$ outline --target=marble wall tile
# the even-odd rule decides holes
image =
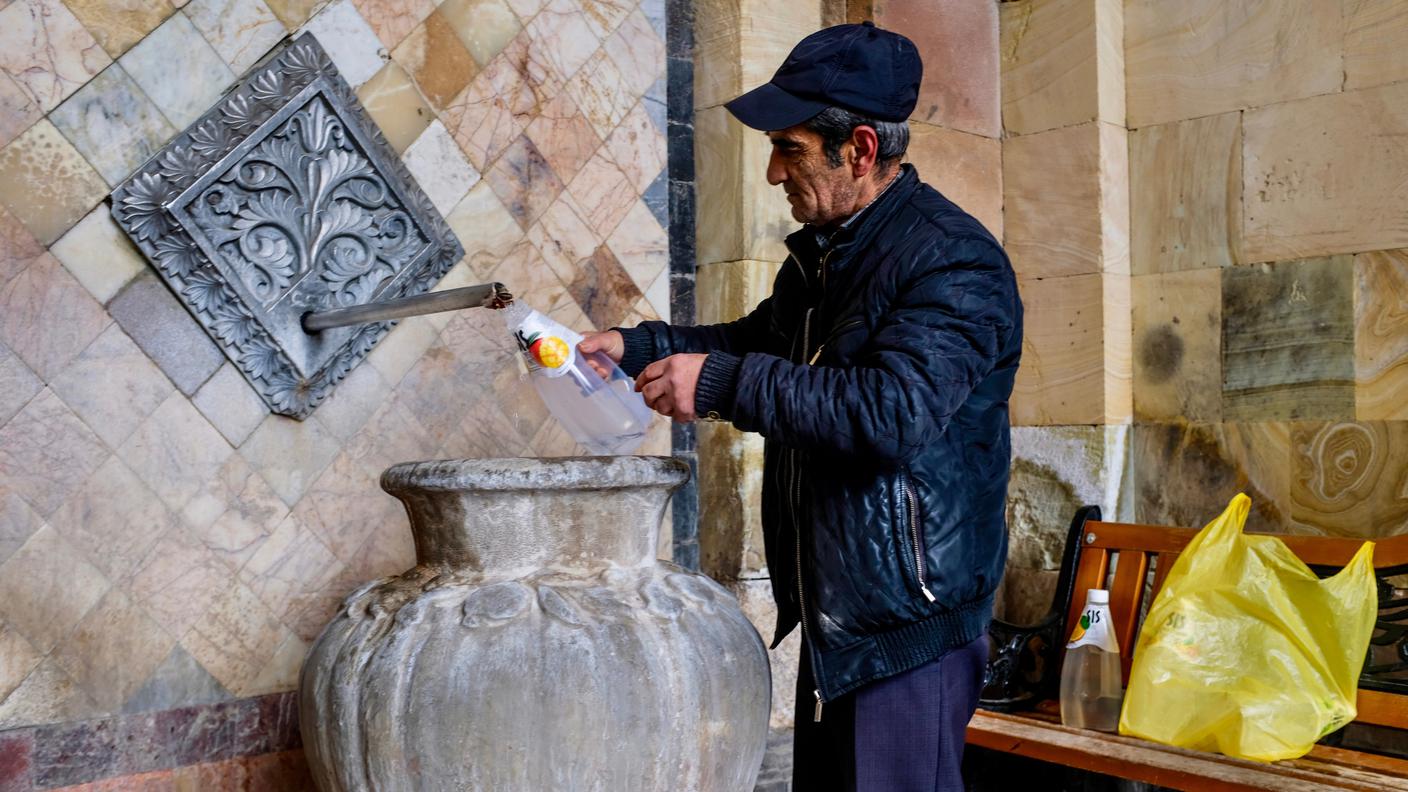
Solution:
[[[506,0],[507,4],[516,15],[521,19],[530,19],[540,11],[546,4],[548,0]]]
[[[627,176],[614,164],[608,150],[604,147],[586,163],[568,188],[569,193],[580,209],[582,218],[589,224],[596,236],[604,238],[610,235],[624,218],[638,197]]]
[[[1241,234],[1242,164],[1241,114],[1237,112],[1145,127],[1129,134],[1130,179],[1133,186],[1130,202],[1131,264],[1133,273],[1142,274],[1229,266],[1239,261],[1238,240]]]
[[[183,393],[191,395],[225,362],[225,356],[152,270],[146,270],[107,304],[110,314],[122,328],[162,370]]]
[[[177,129],[185,128],[204,114],[236,76],[185,14],[175,14],[120,58],[119,63]],[[181,73],[182,80],[170,80],[171,73]]]
[[[175,11],[169,0],[66,0],[65,4],[84,26],[98,41],[110,56],[117,58],[148,34]]]
[[[52,380],[95,338],[111,323],[110,319],[75,279],[50,255],[42,255],[0,291],[0,339],[36,373],[45,380]]]
[[[53,245],[49,250],[79,282],[101,303],[106,303],[124,286],[147,268],[146,260],[112,218],[107,205],[99,205]]]
[[[16,0],[0,9],[0,72],[7,74],[18,88],[38,105],[40,111],[48,113],[112,61],[90,33],[60,0]]]
[[[514,218],[503,205],[488,183],[481,181],[465,197],[445,219],[460,240],[466,251],[465,258],[480,282],[489,281],[489,275],[507,253],[523,237],[523,231]]]
[[[109,455],[100,439],[47,387],[26,404],[0,431],[0,488],[5,488],[22,497],[42,516],[48,516],[67,499]]]
[[[8,73],[0,69],[0,148],[6,145],[36,121],[44,116],[37,101],[24,91]]]
[[[16,689],[44,658],[31,643],[10,626],[0,622],[0,702]],[[0,772],[0,782],[4,781],[4,775]]]
[[[398,501],[382,491],[378,484],[380,469],[374,470],[368,459],[369,451],[365,439],[343,451],[328,469],[315,482],[297,505],[294,515],[300,525],[305,525],[331,553],[344,563],[352,563],[365,542],[375,531],[403,529],[405,522],[404,512]]]
[[[293,690],[297,689],[301,668],[310,646],[296,635],[289,635],[281,644],[271,659],[249,685],[249,695],[259,695]],[[331,611],[326,619],[318,621],[314,638],[332,617]],[[351,589],[346,589],[338,598],[338,602],[349,593]]]
[[[52,527],[44,526],[35,533],[0,569],[0,618],[23,635],[38,652],[46,653],[59,643],[102,597],[110,587],[110,582]]]
[[[627,87],[633,95],[642,95],[663,76],[665,65],[665,45],[643,13],[638,8],[625,18],[618,29],[603,42],[603,48],[617,66]]]
[[[1408,422],[1303,422],[1292,424],[1291,518],[1297,531],[1370,539],[1408,533]]]
[[[109,184],[115,186],[157,151],[176,131],[120,65],[114,63],[67,100],[50,115],[50,119],[64,136],[70,141]]]
[[[393,386],[400,381],[419,357],[436,339],[438,334],[428,322],[413,319],[400,322],[396,329],[386,336],[369,355],[367,361],[376,368],[389,385]]]
[[[295,31],[305,23],[325,0],[265,0],[270,9],[289,32]]]
[[[1354,363],[1353,264],[1349,256],[1227,268],[1222,271],[1223,371],[1223,420],[1303,420],[1349,418],[1354,415]]]
[[[0,151],[0,200],[29,230],[42,244],[51,244],[73,225],[107,193],[107,187],[101,177],[49,121],[42,119]]]
[[[289,623],[306,602],[306,597],[313,592],[317,592],[340,573],[342,565],[314,533],[291,514],[281,524],[239,573],[240,578],[281,621]]]
[[[1341,8],[1338,4],[1305,0],[1260,4],[1226,3],[1216,0],[1193,0],[1173,6],[1154,0],[1125,2],[1125,56],[1129,126],[1133,128],[1254,107],[1340,90],[1343,73]]]
[[[289,508],[267,482],[240,454],[236,453],[231,456],[212,479],[187,504],[182,514],[186,525],[209,549],[233,571],[239,570],[269,537],[289,512]]]
[[[435,120],[426,129],[405,151],[403,160],[407,168],[441,215],[448,214],[480,179],[480,174],[465,158],[458,145],[439,120]],[[534,174],[530,172],[526,177],[531,178]]]
[[[408,373],[398,389],[398,396],[411,411],[419,422],[439,444],[449,434],[464,409],[482,397],[487,384],[471,375],[471,370],[442,339],[431,347]]]
[[[172,393],[129,438],[117,452],[123,459],[163,501],[171,510],[179,513],[228,459],[234,450],[180,393]]]
[[[219,702],[230,698],[230,694],[193,658],[178,643],[152,674],[144,685],[131,695],[121,708],[124,713],[152,712]]]
[[[1408,420],[1408,400],[1403,397],[1408,391],[1408,251],[1398,250],[1361,254],[1355,257],[1354,337],[1356,417],[1361,420]]]
[[[525,135],[518,135],[504,152],[502,157],[486,172],[486,179],[509,212],[526,231],[538,220],[562,191],[563,186],[539,151]]]
[[[112,448],[118,448],[131,434],[173,391],[173,385],[118,326],[113,323],[51,382],[50,388]]]
[[[623,22],[638,4],[638,0],[579,0],[578,4],[588,24],[597,38],[603,40],[610,36]],[[554,0],[545,5],[544,10],[549,12],[555,7],[565,7],[572,0]]]
[[[913,119],[991,138],[998,138],[1002,129],[999,110],[1000,78],[998,4],[952,0],[877,0],[874,4],[874,21],[881,27],[903,32],[914,41],[924,64],[926,78],[921,84],[918,103]],[[1117,2],[1108,4],[1118,9]]]
[[[639,97],[631,93],[625,82],[620,70],[604,50],[599,50],[567,83],[566,88],[598,133],[605,139],[618,126]]]
[[[30,536],[41,527],[43,521],[23,499],[9,490],[0,490],[0,564],[7,560],[27,541]]]
[[[361,14],[388,50],[395,48],[435,9],[435,3],[430,0],[352,0]]]
[[[352,0],[337,0],[314,16],[304,29],[313,33],[343,77],[355,88],[374,76],[384,66],[383,46],[375,31],[363,17]]]
[[[202,386],[192,399],[192,403],[232,446],[239,446],[269,413],[268,408],[233,364],[226,363]]]
[[[176,524],[158,538],[145,558],[123,584],[133,599],[168,635],[181,636],[209,609],[228,587],[233,578],[233,571],[185,527]]]
[[[194,25],[236,75],[241,75],[252,66],[283,38],[287,31],[264,0],[191,0],[184,10]]]
[[[648,315],[643,309],[647,306],[637,303],[636,311],[643,314],[642,321],[662,320],[669,323],[671,311],[671,278],[668,269],[662,270],[659,275],[645,290],[646,304],[654,315]],[[662,448],[668,452],[668,444]]]
[[[527,127],[526,133],[563,184],[570,183],[580,170],[598,149],[602,142],[595,130],[568,93],[561,93],[543,106],[542,111]]]
[[[290,633],[245,583],[235,582],[214,604],[180,641],[186,650],[228,690],[235,695],[242,695]]]
[[[593,23],[592,15],[585,12],[585,4],[570,0],[549,0],[540,13],[524,25],[524,35],[534,48],[542,51],[554,77],[560,82],[565,82],[577,74],[599,48],[601,34]]]
[[[594,327],[603,328],[619,326],[626,318],[643,294],[607,246],[603,245],[595,249],[592,255],[580,262],[577,278],[567,284],[567,289]]]
[[[538,106],[538,101],[526,79],[505,53],[495,57],[458,97],[444,110],[443,121],[475,167],[483,173],[512,144],[531,121]]]
[[[442,0],[438,11],[450,25],[479,65],[486,65],[511,42],[521,29],[521,23],[505,0]]]
[[[388,142],[399,153],[403,153],[436,117],[435,112],[421,95],[415,84],[400,65],[393,61],[386,64],[380,71],[357,90],[357,95],[363,106],[385,136]]]
[[[1398,176],[1408,164],[1408,151],[1393,145],[1369,143],[1396,139],[1408,132],[1408,82],[1250,109],[1243,114],[1243,261],[1257,262],[1342,253],[1408,247],[1408,225],[1394,207],[1408,198],[1408,187]]]
[[[17,357],[4,344],[0,342],[0,425],[2,425],[16,413],[36,394],[43,388],[43,382]]]
[[[668,233],[658,224],[643,201],[635,201],[628,213],[606,241],[616,259],[629,274],[635,285],[643,292],[648,292],[650,288],[668,268]]]
[[[999,240],[1003,239],[1003,195],[1002,146],[1000,142],[980,136],[946,129],[919,122],[911,122],[911,138],[906,160],[915,165],[920,177],[975,217]]]
[[[241,453],[289,506],[294,505],[318,475],[336,457],[338,446],[337,439],[316,421],[297,421],[280,415],[269,415],[241,447]]]
[[[1215,423],[1221,419],[1222,387],[1221,330],[1222,326],[1221,271],[1207,269],[1164,274],[1140,275],[1132,277],[1134,350],[1133,386],[1135,420],[1152,421]]]
[[[437,108],[445,108],[464,89],[479,70],[478,65],[443,14],[437,10],[429,15],[424,22],[409,33],[393,52],[393,58],[407,70],[430,103]]]
[[[0,289],[4,288],[11,280],[45,252],[44,246],[39,243],[21,221],[0,205]]]
[[[135,569],[155,541],[175,524],[174,518],[134,472],[116,457],[110,457],[71,498],[49,518],[49,522],[100,571],[111,580],[119,580]]]
[[[1001,96],[1003,125],[1010,134],[1027,134],[1097,120],[1124,126],[1125,116],[1123,61],[1123,13],[1117,0],[1027,0],[999,4],[1001,28]],[[973,49],[967,45],[958,50],[966,57],[971,56]]]
[[[338,385],[336,390],[319,407],[314,417],[330,432],[340,440],[344,442],[354,435],[377,410],[391,389],[374,366],[358,366]],[[448,320],[453,317],[453,311],[442,315]]]
[[[573,281],[578,276],[580,262],[591,255],[601,241],[589,222],[587,212],[568,194],[556,201],[539,223],[530,230],[528,238],[542,255],[542,258],[564,284]],[[531,291],[519,293],[531,299]]]
[[[101,709],[58,665],[51,657],[41,663],[10,696],[0,703],[0,729],[69,721],[101,714]]]
[[[146,680],[166,656],[176,641],[120,590],[112,589],[55,650],[54,656],[60,666],[106,711],[116,711]]]
[[[1141,523],[1200,528],[1221,513],[1236,494],[1244,491],[1253,501],[1246,527],[1249,531],[1284,532],[1290,523],[1291,507],[1290,427],[1287,423],[1265,421],[1253,423],[1193,424],[1138,424],[1134,425],[1133,462],[1135,477],[1135,520]]]
[[[636,195],[648,188],[666,164],[666,142],[645,111],[643,103],[637,103],[627,114],[605,143],[605,150],[611,160],[627,178]]]

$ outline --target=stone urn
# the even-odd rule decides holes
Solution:
[[[769,720],[770,679],[765,646],[731,594],[708,578],[655,559],[659,528],[670,493],[688,478],[687,466],[666,457],[606,457],[543,460],[505,459],[408,463],[389,468],[381,486],[406,504],[419,563],[401,575],[367,583],[350,595],[314,644],[302,668],[299,714],[307,758],[322,792],[372,792],[494,790],[521,792],[705,790],[715,792],[751,791],[762,759]]]

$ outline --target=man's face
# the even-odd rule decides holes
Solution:
[[[767,133],[773,147],[767,171],[768,183],[782,186],[787,195],[793,219],[816,226],[825,226],[843,220],[854,210],[859,184],[847,163],[851,143],[842,146],[842,164],[834,167],[827,158],[820,135],[799,125],[783,130]]]

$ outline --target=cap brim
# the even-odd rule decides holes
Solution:
[[[800,98],[768,82],[726,103],[726,108],[740,121],[751,128],[763,131],[776,131],[794,126],[812,118],[827,108],[826,102]]]

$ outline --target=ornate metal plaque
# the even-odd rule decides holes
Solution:
[[[304,314],[427,292],[464,253],[460,243],[375,126],[314,38],[306,33],[266,59],[199,120],[172,141],[111,195],[113,216],[274,412],[305,419],[395,323],[385,322],[307,334],[300,323]]]

